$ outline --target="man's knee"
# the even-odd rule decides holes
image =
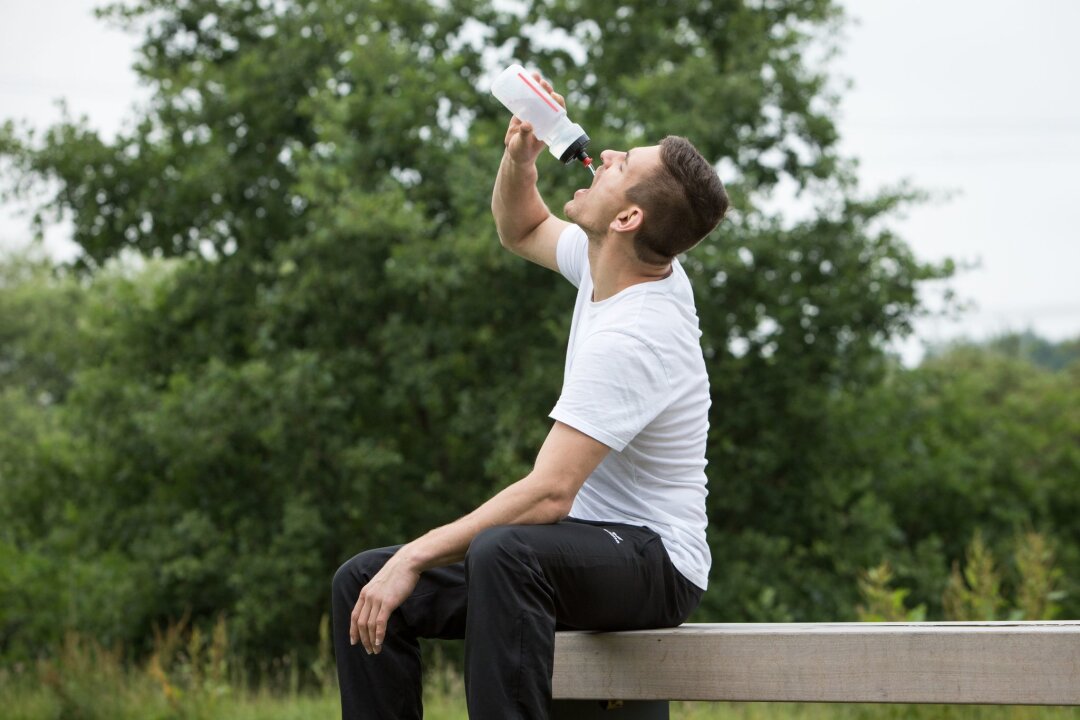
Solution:
[[[336,597],[337,593],[358,594],[360,590],[383,566],[397,548],[381,548],[361,552],[340,566],[334,575],[332,582],[332,590]]]
[[[492,527],[480,532],[472,541],[467,551],[465,560],[466,570],[471,573],[481,568],[502,568],[527,565],[531,564],[530,546],[524,539],[522,526],[509,525]]]

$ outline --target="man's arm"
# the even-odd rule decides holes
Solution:
[[[546,146],[534,136],[532,125],[515,117],[511,119],[504,141],[506,148],[498,172],[492,197],[492,210],[501,244],[518,255],[550,269],[558,271],[556,252],[559,235],[570,224],[555,217],[546,206],[536,187],[537,178],[536,159]],[[565,108],[565,102],[561,95],[554,93],[548,82],[536,75],[536,79]]]
[[[412,592],[422,571],[462,560],[472,540],[483,530],[500,525],[553,523],[566,517],[581,486],[610,450],[607,446],[563,423],[556,422],[542,446],[533,469],[527,476],[501,491],[472,512],[449,524],[435,529],[401,548],[362,590],[352,614],[350,629],[350,643],[360,642],[369,653],[380,651],[389,616]]]

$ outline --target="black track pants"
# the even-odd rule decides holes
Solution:
[[[381,654],[368,656],[362,645],[349,645],[349,620],[361,589],[398,548],[394,547],[363,552],[343,564],[333,580],[333,631],[344,720],[390,720],[422,718],[419,638],[465,638],[465,678],[469,715],[472,720],[546,719],[549,715],[555,629],[622,630],[680,625],[697,605],[703,592],[674,569],[659,536],[645,527],[569,520],[550,525],[517,525],[492,528],[479,534],[471,544],[464,562],[423,572],[414,593],[391,615]]]

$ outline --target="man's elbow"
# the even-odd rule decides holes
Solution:
[[[501,246],[506,249],[512,252],[517,252],[516,248],[519,247],[528,235],[528,233],[514,232],[504,223],[499,223],[496,219],[496,231]]]
[[[545,222],[551,217],[551,213],[545,212],[525,219],[520,215],[508,215],[506,209],[500,207],[493,202],[492,209],[497,234],[501,245],[505,248],[517,254],[521,255],[521,248],[534,244],[534,240],[537,236]]]
[[[533,521],[537,524],[555,524],[565,519],[569,516],[573,503],[571,502],[564,502],[553,499],[547,499],[534,509],[534,516]]]
[[[573,506],[574,496],[559,496],[551,501],[552,522],[558,522],[568,517]]]
[[[567,517],[571,510],[577,493],[582,483],[570,477],[555,476],[533,472],[525,480],[532,488],[532,500],[529,513],[530,519],[525,521],[541,524],[555,523]]]
[[[550,482],[547,487],[548,491],[544,499],[544,513],[548,522],[557,522],[564,519],[570,514],[578,490],[581,484],[570,478],[565,481]]]
[[[516,244],[516,242],[512,239],[503,231],[497,230],[497,234],[499,239],[500,245],[505,249],[513,251]]]
[[[494,204],[493,203],[492,210],[495,222],[496,233],[498,237],[501,247],[508,249],[512,249],[514,243],[510,236],[504,223],[499,223],[499,214]]]

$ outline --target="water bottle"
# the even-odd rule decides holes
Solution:
[[[519,64],[512,64],[500,73],[492,83],[491,93],[518,118],[531,124],[537,137],[547,144],[552,155],[565,164],[577,159],[593,172],[592,160],[584,151],[590,139],[579,124],[571,122],[565,109]]]

